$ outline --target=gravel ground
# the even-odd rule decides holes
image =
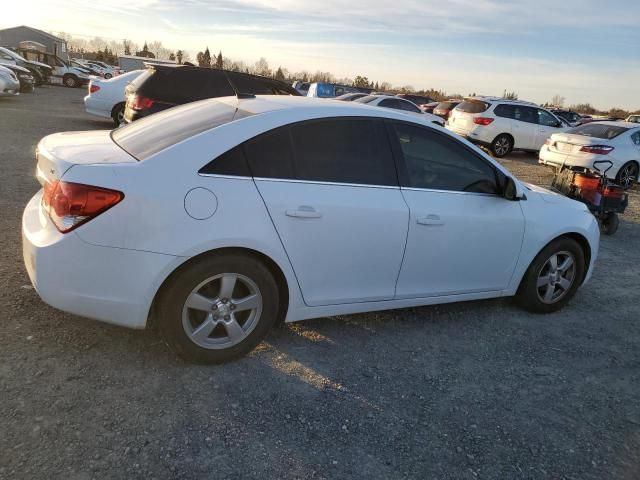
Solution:
[[[0,309],[4,312],[0,336],[0,478],[216,478],[243,479],[247,478],[594,479],[640,479],[640,304],[640,196],[636,189],[617,235],[603,239],[595,276],[564,311],[543,317],[522,312],[505,299],[330,318],[279,327],[251,356],[220,367],[191,366],[174,357],[154,333],[113,327],[56,311],[42,303],[31,287],[23,267],[20,242],[20,218],[23,207],[38,188],[34,175],[34,148],[41,136],[58,131],[107,128],[111,125],[83,113],[83,90],[48,87],[18,98],[0,99],[1,222]],[[530,154],[515,154],[503,162],[520,178],[545,185],[551,174]]]

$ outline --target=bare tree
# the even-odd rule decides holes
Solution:
[[[564,106],[565,99],[566,98],[557,94],[552,97],[551,101],[551,105],[553,106],[560,107],[560,108]]]

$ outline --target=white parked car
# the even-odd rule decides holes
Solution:
[[[608,168],[606,161],[611,161],[611,168],[607,173],[608,178],[615,178],[616,182],[625,188],[629,188],[633,183],[637,182],[640,169],[640,125],[636,123],[620,121],[616,122],[592,122],[577,127],[565,133],[555,134],[548,139],[540,152],[539,163],[556,167],[566,166],[579,167],[594,171],[594,162],[606,162],[595,165],[601,170]]]
[[[222,362],[246,353],[256,345],[278,319],[292,321],[343,314],[517,295],[522,306],[537,313],[559,310],[591,276],[599,245],[599,226],[583,204],[515,179],[505,168],[470,143],[430,123],[392,109],[374,108],[352,102],[281,96],[238,99],[231,97],[204,100],[172,108],[112,131],[68,132],[46,136],[37,147],[37,176],[44,187],[30,200],[23,214],[23,256],[30,279],[44,302],[67,312],[133,328],[143,328],[155,323],[168,344],[184,357],[201,362]]]
[[[126,100],[124,91],[127,85],[137,78],[145,70],[137,70],[114,77],[108,80],[93,78],[90,82],[88,88],[88,94],[84,99],[86,113],[105,118],[112,118],[116,126],[121,125],[124,121],[124,111]]]
[[[627,117],[626,121],[628,122],[640,124],[640,114],[635,114]]]
[[[18,78],[15,73],[10,69],[1,65],[0,66],[0,96],[15,96],[20,94],[20,83]]]
[[[76,59],[76,61],[85,65],[93,70],[98,71],[99,75],[106,79],[109,79],[119,75],[120,72],[118,68],[107,64],[105,62],[94,60],[80,59]]]
[[[492,97],[468,97],[452,111],[447,124],[448,129],[466,138],[472,142],[490,149],[494,156],[500,158],[515,150],[538,152],[544,144],[545,140],[555,133],[569,130],[569,125],[549,111],[529,102]]]
[[[445,122],[442,118],[432,114],[424,112],[412,102],[396,96],[384,95],[368,95],[354,100],[354,103],[359,103],[366,104],[370,106],[374,106],[398,110],[406,114],[418,117],[425,121],[433,123],[443,127]]]

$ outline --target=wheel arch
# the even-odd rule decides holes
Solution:
[[[288,312],[290,296],[289,289],[290,285],[284,272],[278,263],[270,257],[264,253],[254,249],[246,247],[221,247],[203,252],[195,256],[187,258],[170,272],[164,279],[156,291],[148,311],[146,328],[155,328],[156,324],[156,311],[158,300],[167,286],[179,272],[205,257],[228,255],[232,254],[249,256],[258,260],[267,267],[275,279],[280,297],[280,308],[278,315],[277,323],[283,323]]]
[[[576,232],[567,232],[554,237],[545,244],[535,253],[522,273],[519,280],[516,292],[520,291],[523,282],[530,267],[538,256],[547,246],[561,238],[569,238],[577,242],[583,250],[584,256],[584,271],[583,278],[579,281],[582,285],[587,275],[588,270],[591,263],[592,253],[590,243],[585,236]]]
[[[121,102],[117,102],[112,108],[110,113],[112,118],[113,118],[117,109],[121,104],[123,106],[127,103],[123,101]]]

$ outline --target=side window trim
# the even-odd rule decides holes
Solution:
[[[417,187],[412,187],[410,183],[408,171],[400,143],[399,143],[395,129],[395,124],[402,124],[426,130],[452,141],[457,141],[449,136],[435,129],[431,129],[425,126],[406,121],[385,119],[385,124],[387,133],[392,149],[392,151],[398,174],[398,178],[401,190],[425,191],[429,192],[448,193],[464,194],[488,196],[500,196],[500,192],[493,193],[471,192],[464,192],[456,190],[446,190]],[[495,177],[496,185],[499,189],[499,176],[497,167],[479,155],[466,145],[459,141],[459,145],[469,152],[469,153],[492,169]]]

